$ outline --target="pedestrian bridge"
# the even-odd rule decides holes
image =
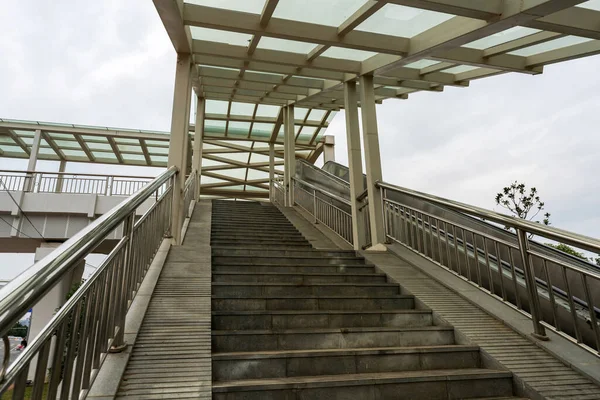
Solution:
[[[393,99],[406,99],[418,91],[441,92],[445,86],[467,87],[471,81],[509,72],[539,75],[546,65],[600,53],[600,8],[595,0],[486,0],[363,0],[348,2],[342,11],[338,2],[278,0],[221,2],[153,0],[177,55],[171,131],[159,132],[0,119],[1,157],[28,159],[26,171],[3,172],[0,212],[6,226],[1,240],[46,249],[33,266],[0,289],[0,330],[5,346],[0,393],[19,399],[197,398],[232,399],[600,399],[600,272],[596,266],[543,244],[562,242],[579,250],[600,253],[600,240],[391,184],[383,180],[376,104]],[[10,364],[7,331],[31,308],[47,307],[48,319],[31,333],[29,346]],[[159,167],[153,178],[67,174],[64,168],[71,162]],[[336,112],[344,108],[349,166],[334,163],[332,139],[324,134]],[[78,270],[88,255],[104,247],[107,257],[83,284]],[[59,171],[50,174],[36,170],[37,159],[55,161]],[[81,284],[65,302],[73,283]],[[313,165],[323,153],[324,167]]]

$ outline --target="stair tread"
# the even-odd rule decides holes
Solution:
[[[370,287],[374,286],[381,287],[399,287],[399,285],[395,283],[380,282],[368,283],[342,282],[324,282],[304,283],[300,284],[296,283],[280,282],[212,282],[212,286],[249,286],[247,287],[280,286],[298,287],[309,286],[330,286],[345,287],[349,286],[356,287]]]
[[[307,376],[265,379],[257,379],[213,382],[213,392],[239,390],[272,390],[289,388],[312,387],[326,387],[343,383],[349,386],[355,386],[367,384],[381,384],[393,382],[421,382],[445,380],[453,380],[499,378],[511,378],[512,374],[508,371],[474,368],[472,369],[459,369],[389,372],[354,374]]]
[[[212,330],[213,335],[255,335],[290,334],[311,334],[334,333],[352,333],[375,332],[399,332],[422,331],[453,331],[454,327],[443,325],[432,325],[434,326],[410,327],[360,327],[338,328],[316,328],[271,330]]]
[[[263,299],[267,298],[272,299],[308,299],[354,299],[352,300],[360,299],[391,299],[389,300],[398,299],[414,299],[414,295],[407,295],[397,294],[393,296],[372,294],[368,295],[340,295],[336,296],[326,295],[293,295],[285,296],[278,294],[267,294],[259,296],[232,297],[231,295],[225,295],[211,294],[212,299],[231,299],[240,300]]]
[[[369,273],[354,273],[350,274],[332,273],[317,273],[309,272],[305,273],[293,272],[261,272],[245,271],[241,270],[239,271],[213,271],[212,274],[215,275],[248,275],[252,276],[259,275],[264,275],[305,276],[378,276],[376,277],[388,276],[384,273],[379,273],[375,272]]]
[[[275,315],[273,314],[282,315],[303,315],[324,314],[322,315],[331,314],[345,314],[349,315],[358,314],[431,314],[432,310],[418,309],[387,309],[383,310],[257,310],[225,311],[212,311],[212,315],[220,316],[225,315]]]
[[[442,346],[424,346],[402,347],[383,347],[361,348],[329,349],[313,349],[291,350],[258,351],[246,352],[212,352],[212,360],[245,359],[270,358],[276,358],[300,356],[327,356],[377,354],[401,354],[424,353],[475,351],[479,351],[479,347],[474,345],[444,345]]]

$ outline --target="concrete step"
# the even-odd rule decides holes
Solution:
[[[230,240],[226,241],[216,239],[211,241],[211,246],[222,248],[228,248],[232,250],[232,252],[242,246],[247,249],[262,250],[271,250],[275,249],[282,250],[280,249],[289,250],[309,250],[313,249],[312,245],[308,242],[304,243],[300,242],[290,242],[268,243],[260,243],[254,244],[248,240],[249,241],[240,241],[237,243],[232,243]]]
[[[288,240],[292,241],[297,240],[301,240],[303,241],[307,239],[299,232],[282,233],[274,232],[266,232],[266,231],[255,233],[233,232],[228,232],[223,231],[219,232],[213,232],[211,235],[211,240],[220,239],[230,239],[228,238],[237,239],[241,239],[246,240],[250,239],[270,241],[283,241]]]
[[[437,346],[454,344],[454,328],[444,326],[430,326],[428,327],[408,327],[404,328],[392,327],[343,328],[301,329],[275,331],[267,330],[249,330],[241,331],[227,330],[223,331],[217,330],[212,331],[212,352],[244,352],[285,350],[338,349],[376,347],[403,347],[426,346]]]
[[[343,250],[326,250],[312,249],[292,250],[272,249],[268,248],[262,249],[257,249],[249,247],[226,247],[212,246],[211,250],[213,256],[230,255],[243,255],[248,257],[257,256],[297,257],[302,257],[306,256],[310,257],[333,258],[333,259],[341,257],[356,257],[364,260],[364,258],[357,255],[355,251]]]
[[[452,370],[438,370],[412,371],[364,374],[328,375],[316,377],[301,377],[215,382],[213,386],[213,400],[226,400],[305,399],[355,399],[434,400],[467,399],[485,396],[490,397],[511,396],[513,392],[511,374],[505,371],[478,369],[456,369]]]
[[[213,381],[226,381],[252,379],[267,379],[322,375],[335,375],[430,370],[480,368],[480,355],[478,346],[468,346],[455,345],[451,346],[435,346],[406,348],[400,347],[329,350],[307,350],[240,353],[212,353],[212,364]]]
[[[386,274],[380,273],[370,273],[358,274],[347,273],[343,274],[339,273],[331,273],[305,274],[278,272],[259,273],[251,271],[233,273],[229,272],[221,272],[213,271],[212,278],[214,282],[256,282],[273,283],[278,282],[290,284],[336,283],[387,283],[387,278]]]
[[[267,219],[263,220],[258,219],[256,220],[239,220],[233,219],[231,220],[216,220],[216,224],[215,228],[234,228],[245,227],[259,229],[265,229],[272,230],[276,231],[280,229],[297,229],[288,221],[272,221]]]
[[[213,282],[212,287],[212,294],[216,296],[235,298],[258,297],[271,297],[275,296],[284,298],[288,297],[311,296],[370,296],[375,295],[391,297],[400,294],[400,289],[398,285],[394,283],[330,283],[296,284],[251,282],[249,283]]]
[[[284,215],[280,214],[266,214],[248,213],[244,212],[242,213],[213,213],[212,220],[221,223],[242,221],[255,222],[266,222],[281,223],[292,224]]]
[[[346,311],[414,309],[415,306],[414,297],[409,295],[385,296],[333,296],[329,295],[325,296],[274,296],[268,297],[264,296],[249,298],[239,298],[228,296],[223,296],[212,294],[212,311],[224,311],[281,310],[342,310]]]
[[[376,269],[372,266],[360,265],[306,265],[300,266],[272,264],[257,265],[251,264],[233,264],[229,265],[212,263],[212,268],[213,272],[230,272],[234,273],[238,272],[245,273],[280,273],[303,274],[312,274],[316,273],[331,274],[335,273],[340,274],[357,274],[374,273]]]
[[[280,238],[278,239],[258,239],[250,237],[241,238],[237,237],[213,237],[211,240],[211,244],[219,247],[229,247],[233,246],[238,247],[254,248],[258,247],[295,246],[307,247],[312,248],[312,245],[307,240],[298,238],[296,239],[288,239],[284,240]]]
[[[233,233],[251,235],[255,233],[278,234],[289,234],[300,233],[293,227],[279,227],[275,228],[256,225],[224,225],[211,228],[211,234],[229,234]]]
[[[212,329],[219,330],[274,330],[308,328],[338,328],[361,327],[406,327],[433,326],[433,319],[431,311],[427,310],[400,309],[396,310],[354,310],[350,311],[330,310],[297,310],[293,311],[275,310],[241,311],[212,311]]]
[[[304,257],[264,256],[232,255],[217,256],[213,255],[212,260],[212,264],[227,265],[243,263],[257,265],[322,265],[326,263],[330,265],[365,265],[365,260],[360,257],[338,257],[325,259],[325,258],[317,256],[310,257],[306,256]]]

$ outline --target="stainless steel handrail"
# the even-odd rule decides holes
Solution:
[[[110,177],[121,178],[142,179],[146,179],[150,180],[155,178],[151,176],[124,175],[108,174],[82,173],[64,172],[41,171],[19,170],[12,170],[0,169],[0,174],[8,173],[15,174],[26,174],[30,175],[35,174],[54,175],[67,176],[75,176],[98,177],[104,177],[102,178]]]
[[[393,190],[419,198],[435,204],[439,205],[489,221],[491,221],[518,229],[553,240],[572,245],[593,252],[600,252],[600,240],[595,239],[590,237],[521,219],[463,203],[436,196],[431,195],[379,181],[375,183],[378,188]]]
[[[347,200],[334,194],[330,193],[311,184],[303,180],[293,177],[292,179],[297,182],[323,194],[333,199],[349,206],[351,206],[351,203]]]
[[[59,281],[64,274],[77,262],[101,243],[105,236],[119,226],[127,216],[131,215],[143,202],[173,176],[177,173],[177,168],[173,166],[164,172],[143,188],[79,232],[48,255],[11,281],[0,290],[0,336],[5,335],[16,322]]]

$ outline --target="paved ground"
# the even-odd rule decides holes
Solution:
[[[17,337],[9,337],[10,347],[10,363],[11,363],[17,358],[21,351],[17,351],[17,347],[19,346],[22,339],[23,338]],[[0,360],[2,360],[4,356],[4,350],[3,345],[0,345]]]

